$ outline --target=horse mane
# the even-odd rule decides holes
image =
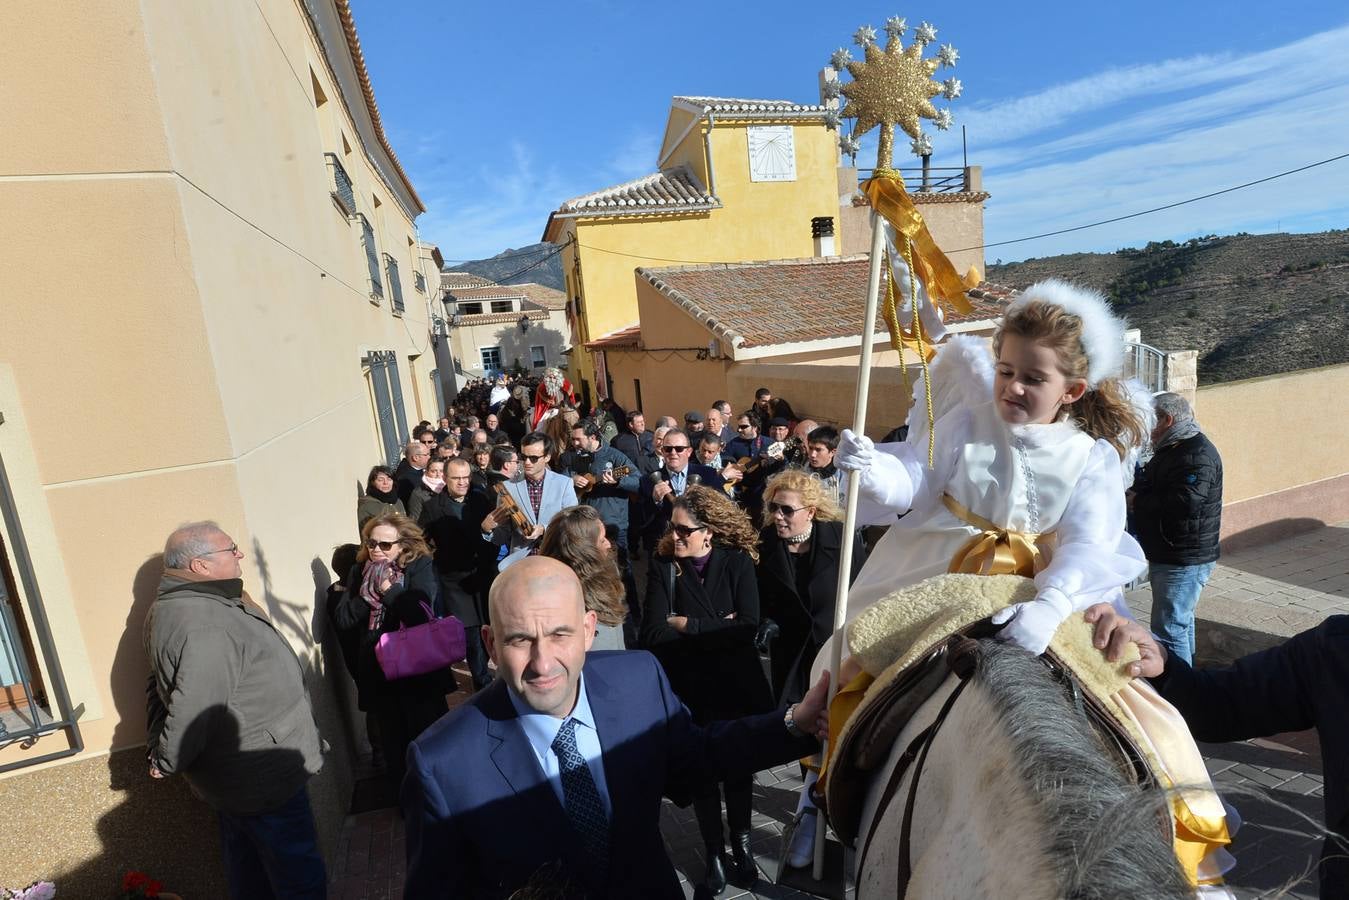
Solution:
[[[1046,846],[1060,889],[1058,896],[1075,900],[1105,900],[1109,898],[1193,898],[1193,891],[1176,860],[1169,833],[1162,825],[1170,816],[1167,792],[1157,787],[1141,788],[1127,779],[1116,765],[1116,759],[1085,716],[1073,708],[1064,690],[1040,661],[1020,648],[987,639],[981,641],[976,679],[998,711],[1012,746],[1014,763],[1039,808],[1048,832]]]

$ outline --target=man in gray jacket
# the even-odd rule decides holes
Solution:
[[[232,898],[325,898],[326,879],[305,782],[322,767],[322,747],[297,656],[262,611],[243,591],[240,548],[214,522],[182,525],[169,536],[164,549],[164,574],[144,627],[144,643],[151,669],[147,698],[149,775],[158,778],[182,773],[195,793],[216,810],[220,821],[226,872]]]

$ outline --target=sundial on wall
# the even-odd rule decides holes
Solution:
[[[750,177],[751,182],[796,181],[796,169],[793,126],[789,125],[765,125],[748,127],[748,150]]]

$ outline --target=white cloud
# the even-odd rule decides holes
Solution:
[[[985,237],[991,243],[1107,219],[1219,190],[1349,151],[1349,28],[1340,28],[1244,57],[1203,57],[1107,72],[972,114],[983,142],[970,161],[984,166],[984,184],[993,196],[986,208]],[[1322,228],[1328,220],[1343,226],[1349,213],[1349,160],[1260,186],[1159,213],[1080,232],[987,250],[987,258],[1015,259],[1085,249],[1108,249],[1153,239],[1242,230]],[[944,158],[955,155],[948,138]]]

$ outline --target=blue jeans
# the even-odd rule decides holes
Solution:
[[[324,863],[318,847],[313,816],[305,787],[276,809],[262,814],[246,815],[218,812],[226,873],[231,900],[323,900],[327,895],[327,878]]]
[[[1168,652],[1192,664],[1195,647],[1194,613],[1202,589],[1214,570],[1215,562],[1194,565],[1178,565],[1153,563],[1148,566],[1153,599],[1151,621],[1152,629]]]

